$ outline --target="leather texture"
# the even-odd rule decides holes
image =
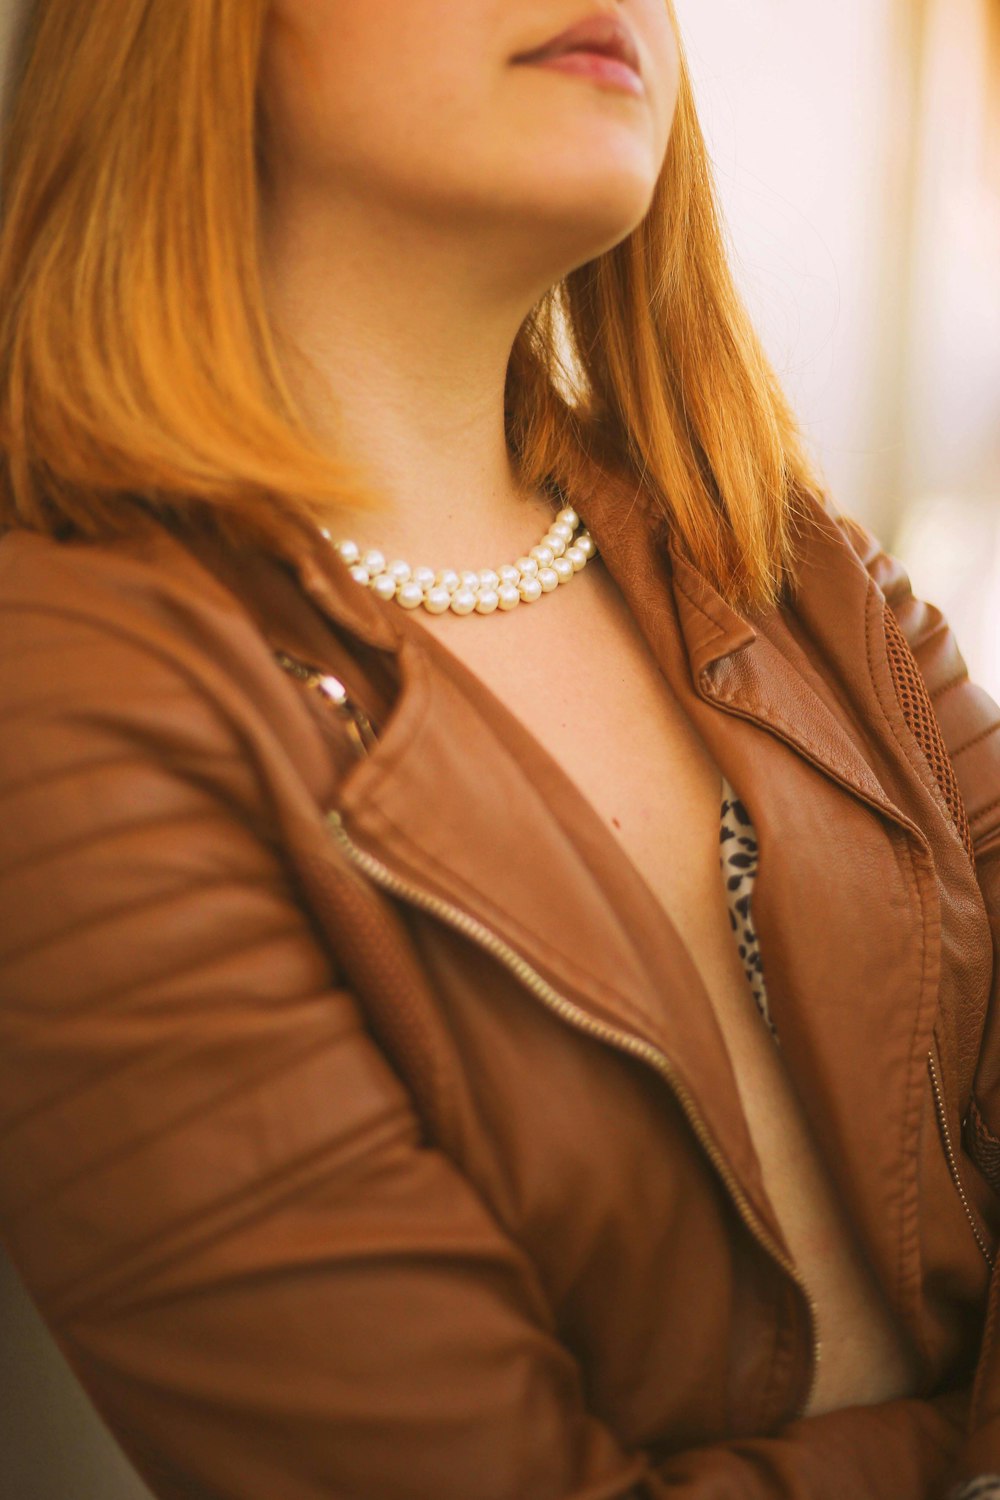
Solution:
[[[752,815],[760,848],[754,907],[771,1008],[804,1109],[884,1294],[922,1362],[922,1388],[911,1398],[801,1418],[810,1376],[810,1310],[772,1249],[785,1246],[741,1110],[729,1055],[682,935],[576,786],[504,704],[401,610],[371,597],[320,538],[282,559],[240,554],[161,531],[102,546],[10,532],[0,547],[0,1239],[85,1390],[135,1466],[160,1500],[723,1500],[916,1500],[1000,1467],[1000,1367],[991,1346],[979,1357],[1000,1220],[975,1124],[1000,1136],[1000,707],[969,679],[953,633],[863,525],[813,501],[796,596],[763,619],[740,616],[652,525],[642,500],[611,481],[579,507],[666,680]],[[280,667],[277,652],[338,678],[379,737],[363,755],[331,698]]]

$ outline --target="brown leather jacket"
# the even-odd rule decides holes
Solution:
[[[968,678],[950,629],[863,527],[814,505],[797,602],[751,624],[609,487],[583,516],[669,683],[753,817],[761,851],[753,904],[772,1014],[801,1099],[880,1284],[917,1350],[924,1374],[917,1397],[802,1418],[814,1367],[811,1311],[765,1191],[713,1010],[680,935],[598,815],[512,713],[406,613],[363,590],[322,540],[283,561],[159,536],[102,546],[10,533],[0,548],[0,1239],[93,1402],[151,1488],[165,1500],[654,1500],[915,1500],[1000,1463],[1000,1356],[989,1337],[969,1409],[1000,1222],[1000,708]]]

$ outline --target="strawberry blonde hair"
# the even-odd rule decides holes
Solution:
[[[257,82],[268,0],[29,0],[13,54],[0,164],[0,526],[102,539],[134,532],[152,512],[179,523],[212,526],[234,543],[285,548],[295,532],[335,516],[337,504],[379,511],[381,500],[311,434],[282,373],[276,336],[267,317],[258,257],[258,194],[262,157]],[[679,98],[665,162],[645,220],[619,245],[563,278],[534,308],[516,337],[508,370],[505,405],[509,446],[526,487],[557,482],[571,503],[613,477],[639,492],[683,550],[735,607],[768,609],[794,579],[796,526],[805,492],[819,490],[793,416],[733,282],[687,66],[682,53]]]

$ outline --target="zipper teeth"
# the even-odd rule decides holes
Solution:
[[[743,1221],[758,1242],[799,1287],[810,1311],[811,1376],[795,1416],[803,1416],[815,1386],[821,1345],[816,1336],[818,1317],[816,1303],[793,1261],[758,1222],[756,1214],[710,1134],[689,1091],[677,1077],[666,1055],[653,1045],[625,1031],[598,1021],[560,994],[499,936],[460,908],[401,879],[374,856],[356,845],[344,827],[340,813],[332,809],[326,817],[337,839],[351,861],[385,889],[438,916],[475,941],[503,963],[536,997],[575,1027],[649,1062],[667,1081],[697,1137],[738,1206]]]
[[[966,1194],[959,1172],[958,1165],[953,1146],[933,1051],[929,1050],[927,1055],[938,1120],[942,1131],[950,1174],[958,1193],[977,1244],[989,1265],[993,1266],[995,1257],[991,1253],[983,1237]]]

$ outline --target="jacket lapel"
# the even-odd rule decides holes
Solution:
[[[314,603],[340,628],[392,653],[399,684],[373,752],[356,763],[337,786],[337,812],[350,839],[405,884],[466,914],[513,950],[557,992],[596,1021],[647,1043],[665,1054],[762,1220],[778,1240],[783,1238],[763,1186],[726,1046],[699,971],[677,929],[589,802],[521,721],[430,633],[409,629],[352,579],[338,557],[318,555],[296,561],[301,584]],[[281,648],[295,652],[286,629]]]
[[[686,684],[702,701],[744,718],[777,735],[820,771],[912,833],[913,826],[894,804],[861,749],[862,729],[834,713],[796,664],[788,648],[792,639],[778,609],[756,623],[732,609],[707,578],[683,557],[672,540],[658,543],[641,494],[630,496],[619,481],[612,481],[588,498],[584,517],[605,565],[614,578],[667,679],[676,687],[678,637],[686,658]],[[863,564],[834,533],[833,523],[815,506],[818,526],[805,537],[795,611],[806,627],[816,631],[816,644],[862,712],[872,708],[870,682],[857,669],[869,657],[871,617],[879,602]],[[292,560],[303,589],[329,618],[364,643],[398,656],[409,636],[403,623],[350,577],[347,567],[327,543],[321,541]]]
[[[589,803],[519,720],[428,632],[416,633],[358,584],[333,550],[299,562],[299,580],[316,605],[342,629],[389,654],[398,675],[398,691],[374,752],[354,766],[338,789],[338,809],[350,838],[403,881],[467,914],[519,954],[545,981],[599,1022],[622,1029],[664,1051],[761,1217],[780,1238],[743,1113],[729,1054],[701,977],[677,929]],[[858,747],[859,730],[847,714],[837,714],[795,662],[791,638],[783,636],[779,612],[753,623],[730,608],[708,581],[656,535],[643,509],[610,488],[578,508],[670,687],[706,736],[723,770],[739,789],[749,729],[731,732],[712,710],[724,710],[782,740],[815,769],[860,800],[908,828]],[[844,550],[830,545],[826,557],[808,557],[804,584],[818,625],[835,618],[839,623],[832,671],[849,671],[865,638],[868,589]]]
[[[588,503],[587,522],[605,563],[627,599],[654,654],[669,677],[669,632],[664,617],[671,603],[686,654],[689,686],[702,701],[748,720],[780,738],[831,779],[908,829],[912,826],[893,803],[861,750],[862,729],[837,716],[796,662],[793,637],[778,608],[763,619],[752,620],[733,609],[708,579],[683,556],[672,539],[657,545],[652,528],[640,515],[632,522],[623,495],[610,487]],[[847,675],[853,690],[869,686],[859,681],[857,663],[865,663],[870,584],[865,568],[833,534],[830,521],[805,536],[795,609],[806,625],[817,630],[816,644],[828,654],[831,622],[836,622],[834,669]]]

